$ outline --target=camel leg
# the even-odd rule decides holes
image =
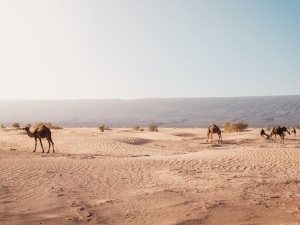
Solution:
[[[48,153],[49,153],[51,145],[50,140],[47,139],[49,147],[48,148],[47,154]]]
[[[37,151],[36,150],[37,144],[37,139],[35,137],[35,148],[33,152]]]
[[[208,142],[210,134],[210,132],[208,132],[207,135],[207,141],[205,142]]]
[[[51,133],[50,133],[48,137],[46,137],[47,140],[49,144],[48,154],[50,151],[51,144],[52,144],[53,152],[54,153],[55,153],[54,146],[54,144],[52,140]]]
[[[53,153],[55,153],[54,148],[54,144],[52,140],[50,140],[52,144],[53,149]]]
[[[44,153],[44,150],[43,145],[41,139],[39,139],[42,149],[42,153]]]
[[[49,141],[47,138],[49,146],[47,154],[48,153],[50,152],[51,143],[53,148],[53,153],[55,153],[54,148],[54,144],[52,140],[53,139],[49,139]]]
[[[280,134],[279,133],[280,138],[280,142],[281,144],[283,140],[283,136]]]

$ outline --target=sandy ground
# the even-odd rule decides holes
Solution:
[[[152,224],[164,225],[233,224],[237,225],[252,224],[292,225],[300,224],[300,148],[299,137],[291,135],[286,137],[285,144],[281,144],[279,136],[275,141],[266,140],[259,135],[260,129],[250,129],[241,133],[223,133],[223,143],[219,145],[215,134],[213,142],[206,143],[206,129],[192,128],[179,129],[175,128],[160,128],[159,132],[137,131],[130,129],[112,129],[102,133],[96,128],[67,128],[59,130],[51,130],[56,152],[42,153],[39,144],[36,153],[32,153],[34,146],[34,139],[29,137],[21,130],[6,129],[0,131],[0,225],[13,224],[42,224],[46,225],[55,224],[67,225],[72,224],[98,224],[113,225],[117,224],[148,225]],[[48,149],[47,142],[43,139],[44,147]]]

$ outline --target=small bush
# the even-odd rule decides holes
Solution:
[[[5,129],[5,126],[2,124],[0,125],[2,129]]]
[[[103,132],[104,132],[104,131],[106,127],[105,125],[100,125],[102,126],[99,126],[100,131]]]
[[[266,131],[270,131],[271,130],[270,126],[266,125],[265,129]]]
[[[63,128],[57,125],[54,125],[50,127],[53,129],[63,129]]]
[[[155,132],[153,131],[158,132],[158,128],[157,125],[153,124],[151,124],[148,126],[148,130],[153,132]]]
[[[226,122],[223,123],[222,127],[224,128],[225,132],[241,132],[245,130],[247,127],[248,129],[248,124],[241,121],[234,122],[236,123],[226,121]]]
[[[231,123],[227,121],[223,123],[222,126],[225,131],[230,131],[231,127]]]
[[[134,125],[133,130],[138,131],[141,129],[139,126],[135,126]]]
[[[35,122],[34,129],[40,128],[44,126],[45,126],[50,129],[61,129],[63,128],[57,125],[52,125],[52,123],[48,122],[37,122],[36,124]]]
[[[20,128],[20,124],[16,122],[15,121],[12,125],[12,127],[17,129]]]

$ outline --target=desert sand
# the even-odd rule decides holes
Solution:
[[[36,153],[32,152],[34,148],[34,139],[27,136],[24,131],[6,128],[0,131],[0,225],[13,224],[48,225],[52,224],[69,225],[73,224],[138,225],[159,225],[234,224],[238,225],[251,224],[293,225],[300,224],[300,145],[298,136],[287,135],[284,144],[280,144],[280,137],[275,141],[267,140],[259,135],[260,129],[251,129],[238,133],[222,133],[223,143],[218,143],[216,133],[212,142],[206,142],[206,128],[159,128],[159,132],[135,131],[130,128],[109,129],[102,133],[98,128],[66,128],[59,130],[51,130],[56,153],[41,153],[39,142]],[[49,146],[44,138],[43,142],[46,152]]]

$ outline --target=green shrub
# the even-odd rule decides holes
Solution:
[[[158,128],[157,125],[153,124],[151,124],[148,126],[148,130],[153,132],[155,132],[153,131],[158,132]]]
[[[224,128],[225,132],[241,132],[245,130],[247,127],[248,129],[248,124],[241,121],[234,122],[236,123],[226,121],[226,122],[223,123],[222,127]]]

